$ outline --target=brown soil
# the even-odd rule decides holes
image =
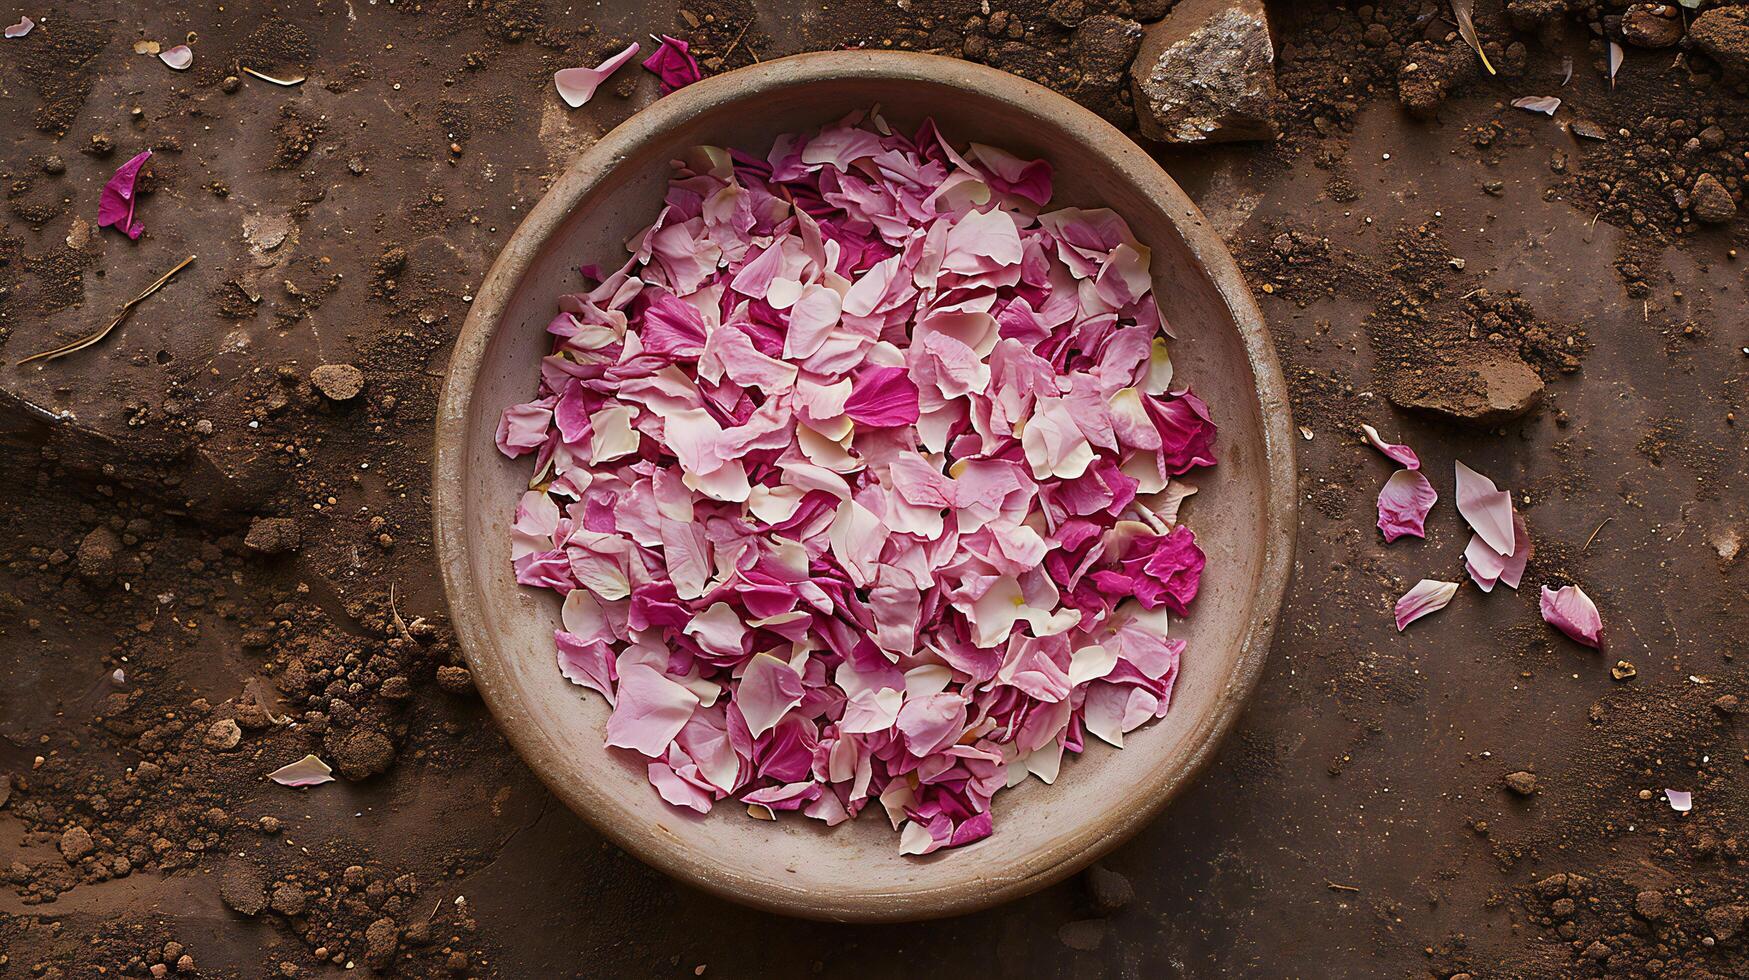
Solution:
[[[550,95],[550,74],[661,32],[687,37],[709,72],[803,50],[857,46],[931,51],[990,63],[1059,88],[1123,127],[1135,124],[1122,64],[1169,0],[604,4],[328,1],[168,12],[79,2],[3,45],[0,172],[0,357],[9,362],[87,331],[186,254],[200,257],[101,346],[43,368],[0,366],[0,977],[344,975],[347,964],[416,976],[914,975],[917,970],[1009,976],[1741,976],[1749,973],[1744,717],[1743,500],[1749,497],[1741,414],[1749,316],[1737,254],[1749,223],[1701,224],[1688,197],[1704,173],[1740,200],[1749,159],[1746,88],[1691,43],[1628,52],[1612,90],[1604,66],[1625,3],[1532,3],[1479,0],[1475,22],[1498,77],[1477,71],[1441,3],[1273,5],[1284,134],[1278,142],[1157,153],[1228,237],[1268,318],[1292,389],[1304,501],[1298,573],[1256,705],[1199,786],[1094,874],[993,912],[935,925],[854,930],[773,919],[693,894],[610,848],[549,796],[495,732],[448,631],[432,561],[426,488],[434,403],[450,343],[494,254],[574,152],[655,96],[654,79],[629,69],[588,106],[567,114]],[[1465,533],[1449,503],[1454,456],[1514,489],[1537,546],[1521,593],[1464,588],[1450,608],[1398,635],[1388,605],[1418,577],[1460,578]],[[1478,431],[1392,409],[1417,376],[1488,355],[1522,358],[1547,385],[1541,406],[1522,419]],[[1362,421],[1416,446],[1442,496],[1425,540],[1381,545],[1371,509],[1387,467],[1353,435]],[[1537,619],[1535,590],[1580,582],[1605,611],[1607,650],[1573,647]],[[142,241],[94,228],[97,191],[114,167],[146,146],[159,150],[142,184]],[[311,752],[336,766],[337,783],[294,791],[264,777]],[[192,36],[196,66],[178,75],[131,44]],[[337,402],[310,385],[319,365],[356,365],[363,391]],[[1527,93],[1564,99],[1554,119],[1510,107]],[[291,90],[235,74],[241,66],[310,80]],[[1694,812],[1674,814],[1663,789],[1692,790]]]

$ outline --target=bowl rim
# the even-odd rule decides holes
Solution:
[[[1227,247],[1199,209],[1150,155],[1114,126],[1059,93],[1006,72],[944,56],[892,51],[823,51],[786,56],[716,75],[669,94],[633,114],[577,157],[534,206],[500,251],[480,285],[453,348],[436,413],[432,479],[434,545],[451,622],[478,689],[500,731],[549,790],[608,839],[669,876],[724,898],[767,911],[830,921],[905,921],[968,913],[1020,897],[1073,874],[1136,833],[1200,775],[1238,719],[1261,676],[1292,569],[1297,507],[1292,417],[1283,376],[1260,310]],[[1183,766],[1162,775],[1141,806],[1093,820],[1088,829],[1029,862],[1024,873],[998,878],[976,875],[899,893],[802,894],[767,882],[727,875],[632,821],[614,821],[534,726],[520,722],[522,697],[486,651],[495,644],[471,598],[476,594],[466,560],[467,417],[471,391],[509,300],[540,250],[581,201],[600,188],[615,162],[666,130],[752,92],[843,78],[922,82],[972,91],[1044,116],[1099,149],[1121,176],[1157,200],[1232,316],[1255,381],[1264,447],[1263,559],[1257,577],[1258,604],[1214,709],[1186,738],[1193,745]]]

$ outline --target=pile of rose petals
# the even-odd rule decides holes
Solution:
[[[585,289],[559,297],[537,399],[505,410],[496,439],[507,456],[534,456],[534,476],[515,513],[512,553],[518,581],[564,595],[557,645],[560,672],[612,703],[606,743],[645,756],[649,780],[668,803],[704,812],[731,796],[760,819],[788,809],[837,825],[877,800],[910,855],[970,843],[991,833],[991,797],[1034,773],[1048,784],[1091,735],[1111,743],[1167,710],[1184,641],[1167,638],[1167,622],[1195,600],[1205,559],[1192,531],[1177,520],[1189,470],[1213,464],[1215,428],[1201,399],[1175,389],[1146,249],[1111,210],[1050,209],[1052,168],[983,144],[957,150],[928,122],[908,137],[875,114],[857,113],[816,133],[781,135],[765,156],[701,146],[676,162],[663,207],[627,245],[632,257],[612,272],[584,268]]]

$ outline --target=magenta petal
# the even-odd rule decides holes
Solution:
[[[1602,620],[1597,607],[1587,594],[1576,585],[1569,585],[1555,591],[1544,585],[1540,594],[1540,609],[1542,618],[1576,642],[1595,649],[1601,649]]]
[[[1430,482],[1419,470],[1403,469],[1393,474],[1383,487],[1378,498],[1378,524],[1388,544],[1403,536],[1425,537],[1425,519],[1439,497]]]
[[[854,422],[876,428],[886,428],[914,424],[919,420],[919,389],[902,367],[876,367],[865,370],[854,379],[852,392],[845,403],[845,412]]]
[[[144,231],[143,223],[134,219],[134,192],[139,170],[152,155],[152,151],[148,149],[135,156],[119,167],[101,191],[98,212],[98,227],[113,226],[136,241]]]
[[[1423,579],[1400,598],[1395,605],[1395,620],[1399,632],[1404,631],[1409,624],[1422,617],[1442,609],[1449,603],[1459,587],[1458,583]]]
[[[688,41],[662,34],[659,48],[643,62],[643,67],[660,77],[660,94],[665,95],[701,79],[702,73],[696,60],[690,53],[690,46]]]
[[[1369,424],[1363,424],[1361,428],[1368,443],[1392,460],[1411,470],[1419,470],[1420,463],[1417,454],[1407,445],[1389,443],[1383,440],[1377,429]]]

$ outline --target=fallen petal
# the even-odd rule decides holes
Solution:
[[[17,24],[6,27],[4,32],[5,38],[21,38],[29,34],[35,28],[35,23],[27,16],[22,16]]]
[[[1425,537],[1425,521],[1438,496],[1430,481],[1418,469],[1401,469],[1387,480],[1378,497],[1378,525],[1387,544],[1403,536]]]
[[[312,786],[334,781],[331,767],[315,755],[309,754],[302,758],[280,768],[269,774],[268,778],[282,785],[294,787]]]
[[[1423,579],[1400,598],[1395,605],[1395,620],[1399,632],[1404,631],[1409,624],[1422,617],[1442,609],[1450,602],[1458,589],[1460,583]]]
[[[1515,538],[1513,530],[1513,507],[1509,492],[1498,490],[1492,481],[1459,461],[1455,461],[1457,510],[1489,547],[1502,556],[1511,555],[1515,549]]]
[[[1540,610],[1543,619],[1576,642],[1595,649],[1601,649],[1602,620],[1597,607],[1588,595],[1576,585],[1569,585],[1555,591],[1545,585],[1540,592]]]
[[[191,66],[193,59],[193,51],[188,45],[183,44],[161,51],[158,56],[163,63],[175,70],[182,71],[187,69]]]
[[[573,109],[589,102],[601,84],[639,52],[641,46],[634,41],[628,47],[607,59],[594,68],[579,67],[559,70],[554,75],[554,84],[562,99]]]

